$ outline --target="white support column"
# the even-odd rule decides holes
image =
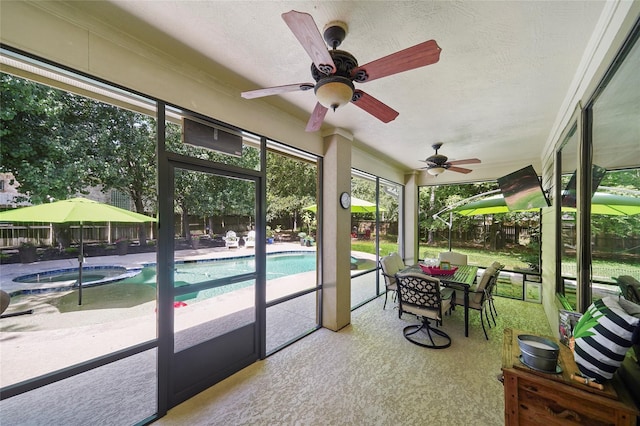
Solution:
[[[405,182],[404,219],[404,257],[405,263],[410,265],[418,263],[419,255],[418,244],[419,240],[418,235],[418,210],[419,206],[418,199],[418,175],[415,173],[405,175]]]
[[[351,304],[350,299],[351,294],[350,257],[351,252],[350,229],[350,209],[343,209],[340,205],[339,199],[341,193],[346,192],[350,194],[351,182],[351,146],[352,136],[344,131],[337,129],[324,137],[323,188],[323,226],[322,230],[323,300],[323,327],[336,331],[350,323]]]

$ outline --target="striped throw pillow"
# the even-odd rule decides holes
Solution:
[[[594,302],[580,319],[574,329],[575,348],[574,357],[580,371],[585,375],[601,381],[611,379],[625,357],[626,353],[633,343],[640,338],[640,306],[622,299],[611,297],[606,297]]]

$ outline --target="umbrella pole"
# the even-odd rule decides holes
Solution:
[[[452,249],[452,211],[450,211],[450,218],[448,226],[449,230],[448,229],[449,234],[448,243],[448,248],[450,252]]]
[[[81,221],[80,226],[80,247],[78,259],[79,263],[79,273],[78,280],[79,290],[79,294],[78,305],[82,305],[82,272],[84,256],[83,251],[83,225]]]

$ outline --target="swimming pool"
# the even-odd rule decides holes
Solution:
[[[108,299],[127,298],[136,298],[133,293],[144,293],[144,299],[155,293],[156,281],[156,263],[149,263],[140,268],[129,269],[118,266],[103,266],[83,267],[83,291],[93,291],[108,292]],[[255,271],[255,256],[249,256],[191,261],[179,261],[175,263],[174,278],[174,286],[183,286]],[[67,268],[30,274],[15,278],[16,282],[38,284],[32,288],[20,290],[11,294],[12,297],[21,294],[32,294],[68,291],[77,288],[78,268]],[[316,254],[307,252],[267,253],[266,262],[266,279],[270,280],[290,275],[316,270]],[[254,280],[250,280],[187,294],[175,298],[180,301],[198,301],[213,297],[252,285]],[[153,288],[155,292],[149,293],[148,288]]]
[[[255,272],[255,256],[245,256],[232,258],[203,260],[194,262],[176,262],[174,273],[174,286],[179,287],[241,274]],[[316,253],[301,252],[303,253],[275,253],[267,254],[266,261],[266,281],[278,278],[316,270]],[[253,285],[253,279],[223,286],[177,296],[176,301],[198,301],[206,299]],[[155,263],[144,267],[140,273],[134,277],[126,279],[121,283],[135,283],[149,285],[155,287],[156,281],[156,270]]]
[[[68,290],[72,287],[77,286],[79,268],[65,268],[45,271],[23,275],[13,279],[14,282],[30,284],[39,284],[32,289],[23,290],[23,292],[34,293],[45,291],[59,291]],[[140,268],[130,269],[120,266],[86,266],[82,268],[83,276],[82,278],[83,286],[100,285],[122,280],[136,275],[140,272]]]

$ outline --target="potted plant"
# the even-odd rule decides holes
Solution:
[[[300,245],[304,246],[305,244],[305,237],[308,235],[304,232],[300,232],[299,234],[298,232],[298,236],[300,240]]]
[[[126,255],[128,251],[128,247],[129,243],[128,239],[124,238],[123,239],[119,239],[115,241],[116,246],[116,250],[118,255]]]
[[[21,263],[32,263],[36,261],[37,253],[37,247],[33,243],[29,242],[23,242],[20,246],[18,250]]]
[[[313,237],[309,235],[304,238],[304,245],[308,247],[311,247],[315,241]]]
[[[275,233],[274,232],[269,225],[266,228],[266,233],[267,243],[269,244],[273,244],[274,242],[274,237]]]
[[[194,249],[199,249],[200,245],[200,236],[197,234],[192,234],[190,235],[191,243],[191,247]]]

